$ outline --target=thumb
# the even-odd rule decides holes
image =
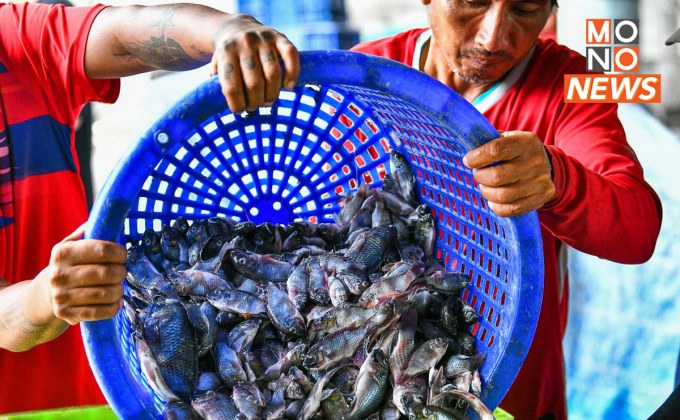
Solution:
[[[78,240],[82,239],[84,235],[87,223],[88,222],[85,222],[74,231],[62,240],[61,243],[66,242]]]

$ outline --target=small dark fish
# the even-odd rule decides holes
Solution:
[[[237,352],[240,352],[246,350],[250,350],[253,342],[262,322],[262,319],[252,318],[240,323],[228,332],[226,339],[226,342],[228,346]]]
[[[388,212],[382,199],[377,199],[375,205],[372,215],[372,226],[373,228],[381,226],[392,225],[393,223],[393,219],[392,215]]]
[[[192,407],[188,404],[182,401],[169,401],[163,409],[161,414],[164,420],[198,420],[202,418],[196,413]]]
[[[275,242],[277,237],[278,231],[275,225],[266,222],[257,226],[252,235],[252,242],[257,252],[261,254],[273,252],[275,247]],[[279,245],[279,249],[283,248]]]
[[[306,401],[301,399],[299,400],[293,400],[289,402],[283,414],[283,419],[296,419],[301,412],[303,407]]]
[[[321,401],[321,408],[325,416],[323,417],[329,420],[343,420],[347,419],[347,413],[351,411],[345,398],[339,390],[335,389],[329,396]]]
[[[391,372],[395,382],[399,382],[403,378],[403,373],[406,369],[412,353],[415,349],[415,338],[417,322],[418,322],[416,310],[408,310],[401,318],[397,337],[397,341],[390,356],[389,364]],[[406,411],[399,410],[406,415]],[[399,406],[396,400],[395,405]]]
[[[484,355],[467,356],[458,354],[453,354],[444,360],[444,374],[446,378],[453,378],[465,372],[469,372],[471,373],[478,369],[482,364],[484,360]]]
[[[342,207],[338,217],[338,224],[343,225],[348,225],[358,212],[368,195],[370,190],[368,184],[362,183],[356,191],[356,192],[347,195],[344,200],[344,204]]]
[[[218,375],[226,386],[232,386],[240,382],[247,381],[247,376],[238,356],[234,350],[229,347],[224,337],[218,337],[217,341],[214,347],[214,358]]]
[[[449,340],[442,338],[437,338],[425,342],[418,347],[412,355],[407,368],[404,373],[405,375],[410,376],[418,375],[431,369],[439,362],[446,352],[448,348]]]
[[[458,353],[465,355],[471,356],[475,354],[477,350],[477,346],[475,337],[471,333],[467,331],[459,331],[453,338],[453,344],[452,348]]]
[[[469,418],[463,414],[458,412],[454,409],[446,409],[435,405],[429,406],[425,406],[418,404],[412,406],[411,412],[414,418],[433,420],[465,420]]]
[[[478,397],[470,393],[458,390],[449,390],[438,395],[433,398],[433,403],[436,403],[438,399],[451,396],[464,401],[470,406],[480,420],[492,420],[495,418],[490,410],[483,403]],[[439,407],[433,407],[433,409],[439,409]]]
[[[298,310],[287,294],[281,290],[272,283],[269,283],[267,287],[267,295],[266,310],[270,320],[274,326],[282,335],[286,342],[295,337],[302,337],[305,333],[305,322],[303,317]]]
[[[253,234],[258,226],[255,223],[248,221],[244,222],[240,222],[233,227],[232,234],[234,236],[242,236],[247,237]]]
[[[340,366],[326,372],[315,384],[304,403],[297,417],[298,420],[308,420],[314,417],[320,408],[321,402],[323,398],[324,388],[330,379],[338,370],[345,366]]]
[[[246,420],[247,418],[244,414],[240,413],[236,406],[230,397],[219,392],[212,391],[208,391],[200,395],[195,396],[192,400],[191,404],[194,409],[203,419],[212,420],[232,419],[237,420]]]
[[[236,249],[250,253],[256,252],[255,248],[248,239],[241,235],[237,235],[232,237],[230,243],[234,249]]]
[[[421,290],[414,290],[415,293],[410,296],[413,307],[418,312],[419,318],[426,318],[438,316],[443,305],[444,305],[444,301],[441,295],[437,293],[423,289]]]
[[[479,319],[479,316],[476,310],[470,306],[466,304],[464,304],[460,314],[459,315],[459,326],[463,329],[467,329],[471,327],[477,323]]]
[[[333,366],[343,360],[350,358],[362,344],[366,338],[380,333],[388,326],[390,321],[396,319],[397,315],[394,314],[394,306],[388,304],[381,306],[380,310],[364,324],[339,330],[325,336],[316,342],[308,351],[303,361],[303,366],[309,369],[315,370],[326,369]]]
[[[371,230],[361,233],[350,246],[345,254],[349,260],[363,265],[368,273],[374,271],[382,260],[385,253],[388,248],[396,244],[396,229],[391,226],[382,226],[370,229]]]
[[[362,294],[357,305],[367,308],[375,307],[384,297],[392,297],[404,294],[407,290],[424,270],[424,265],[418,260],[413,262],[399,262],[379,280],[366,289]]]
[[[459,297],[455,295],[450,295],[440,311],[439,324],[452,335],[455,335],[458,331],[458,319],[463,307],[463,303]]]
[[[379,415],[381,420],[401,420],[401,414],[394,404],[392,400],[388,400],[383,406],[381,410]]]
[[[213,238],[223,236],[227,238],[230,237],[232,231],[235,224],[231,219],[227,219],[223,217],[211,217],[206,220],[206,229],[209,237]]]
[[[375,349],[370,354],[360,368],[359,373],[356,379],[356,393],[355,398],[347,417],[348,420],[359,420],[363,419],[380,408],[387,394],[389,383],[389,371],[387,359],[384,353],[379,349]]]
[[[141,245],[144,253],[149,259],[156,267],[160,266],[164,258],[161,246],[161,238],[159,234],[152,229],[147,229],[142,236]]]
[[[159,397],[167,401],[174,401],[179,399],[173,390],[171,390],[163,377],[160,367],[151,350],[142,337],[138,334],[132,334],[133,343],[134,343],[138,360],[140,365],[140,369],[147,382]]]
[[[179,293],[185,296],[203,297],[213,293],[231,289],[231,287],[223,278],[216,274],[209,271],[190,269],[174,273],[168,277]]]
[[[334,275],[329,277],[328,282],[329,288],[328,292],[333,306],[338,306],[348,301],[349,299],[349,293],[345,285],[341,279],[337,276]]]
[[[209,371],[205,371],[200,374],[197,380],[195,395],[203,394],[208,391],[215,391],[222,387],[223,385],[219,377],[216,372]]]
[[[350,395],[354,393],[356,381],[359,372],[359,368],[349,365],[338,370],[329,382],[328,386],[338,390],[344,395]]]
[[[194,391],[195,382],[198,374],[198,349],[193,330],[185,310],[181,303],[175,299],[157,300],[145,310],[141,317],[144,333],[144,340],[148,345],[157,361],[161,374],[170,389],[181,399],[186,402],[190,401]]]
[[[424,282],[427,287],[432,289],[432,290],[448,294],[455,294],[459,292],[470,283],[470,276],[462,273],[454,273],[443,270],[444,271],[437,271],[424,278]]]
[[[352,233],[358,230],[365,228],[371,228],[372,224],[372,218],[373,208],[361,208],[354,216],[351,220],[348,230],[350,237]]]
[[[310,341],[314,341],[318,338],[341,329],[346,328],[354,327],[362,324],[376,314],[377,309],[367,309],[353,305],[348,304],[334,307],[316,319],[310,321],[307,329]]]
[[[171,226],[179,231],[182,235],[186,236],[187,231],[188,232],[190,225],[188,221],[185,217],[181,216],[179,216],[172,224],[171,222]]]
[[[274,419],[278,419],[282,417],[286,409],[286,390],[289,384],[293,380],[290,378],[281,376],[277,382],[271,398],[267,402],[264,413],[263,418],[267,420]]]
[[[204,355],[212,348],[214,341],[214,337],[217,327],[216,322],[210,320],[209,317],[214,312],[210,311],[205,311],[203,307],[195,303],[185,302],[184,305],[189,321],[192,325],[195,337],[196,337],[197,349],[199,357]]]
[[[382,199],[388,212],[392,214],[397,216],[402,217],[408,216],[412,214],[414,210],[414,206],[405,200],[401,195],[379,190],[374,190],[374,194]]]
[[[307,348],[307,343],[301,343],[291,349],[276,363],[268,367],[260,379],[269,381],[283,374],[287,374],[290,368],[296,365],[301,365],[304,354]]]
[[[420,406],[425,405],[427,397],[427,380],[422,376],[414,376],[416,377],[411,377],[407,380],[395,383],[393,388],[392,399],[393,403],[401,413],[409,416],[409,418],[413,418],[415,408]],[[420,418],[416,416],[415,418]]]
[[[301,310],[307,302],[308,298],[308,292],[309,274],[307,261],[303,261],[295,269],[287,279],[286,284],[288,296],[298,310]]]
[[[245,317],[249,317],[266,314],[266,309],[265,302],[259,299],[255,295],[239,290],[223,290],[208,294],[207,299],[213,306],[222,311],[234,312],[240,314]]]
[[[310,257],[307,261],[308,284],[307,287],[309,298],[323,305],[327,305],[331,303],[329,292],[328,278],[328,274],[322,267],[320,263],[320,257]]]
[[[133,246],[127,250],[127,259],[125,264],[127,271],[127,281],[146,297],[150,303],[157,295],[172,297],[177,294],[173,287],[167,281],[164,275],[160,273],[149,259],[148,259],[139,246]]]
[[[168,260],[173,261],[188,262],[188,257],[189,243],[182,232],[178,229],[170,226],[164,225],[161,230],[161,246],[164,257]]]
[[[191,225],[185,235],[190,244],[207,240],[209,238],[206,226],[207,221],[203,220],[197,220]]]
[[[261,409],[266,405],[265,398],[255,384],[244,382],[234,385],[232,398],[236,406],[241,413],[245,415],[248,420],[255,420],[260,418]]]
[[[412,224],[414,232],[414,240],[423,251],[426,256],[433,256],[437,238],[436,231],[436,225],[435,220],[428,206],[423,204],[417,208],[415,212],[413,212],[419,216],[413,218]]]
[[[289,224],[288,226],[284,227],[284,230],[288,236],[293,232],[297,232],[304,237],[308,237],[312,236],[317,235],[318,230],[321,225],[314,224],[308,221],[296,220]]]
[[[387,192],[401,196],[401,192],[399,188],[399,185],[392,175],[389,173],[385,173],[381,187],[381,191]]]
[[[290,367],[289,376],[295,379],[302,387],[305,393],[309,393],[312,389],[314,384],[311,382],[310,378],[306,375],[295,365]]]
[[[403,155],[394,150],[390,150],[390,171],[398,185],[401,192],[401,196],[408,202],[412,204],[417,204],[416,189],[416,184],[415,186],[416,179],[410,165]]]
[[[248,253],[234,248],[229,255],[229,257],[235,269],[244,275],[253,279],[261,281],[280,282],[285,282],[296,267],[291,264],[275,260],[269,257],[253,253]]]

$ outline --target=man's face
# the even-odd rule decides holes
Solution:
[[[429,4],[429,20],[433,35],[432,46],[436,51],[430,51],[446,61],[451,70],[468,83],[491,83],[499,79],[522,60],[534,44],[550,15],[552,8],[550,0],[422,0],[425,5]]]

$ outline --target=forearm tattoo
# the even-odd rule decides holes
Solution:
[[[140,59],[158,68],[166,70],[186,70],[198,67],[206,63],[210,60],[211,56],[200,50],[193,45],[183,46],[178,41],[167,34],[168,29],[176,25],[174,19],[175,13],[180,6],[176,5],[168,5],[160,14],[156,22],[148,27],[157,28],[158,36],[152,36],[148,39],[135,42],[131,42],[123,43],[124,46],[132,55],[131,59],[136,58]],[[191,48],[199,59],[193,58],[186,52],[185,48]]]
[[[48,327],[48,323],[36,323],[29,320],[25,315],[19,302],[13,302],[10,304],[0,308],[0,334],[4,331],[10,331],[14,333],[19,332],[27,336],[38,335],[45,331]]]

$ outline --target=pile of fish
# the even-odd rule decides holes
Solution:
[[[482,389],[479,369],[485,357],[477,352],[475,340],[469,329],[479,320],[476,311],[461,300],[460,292],[469,282],[469,275],[449,272],[433,257],[436,233],[432,211],[416,201],[414,176],[402,155],[390,153],[390,174],[386,175],[381,189],[372,189],[364,184],[344,199],[335,223],[317,224],[297,220],[287,226],[266,223],[238,222],[217,216],[190,223],[181,216],[158,232],[150,229],[128,249],[125,313],[133,329],[132,338],[144,378],[166,404],[163,411],[164,418],[249,419],[398,419],[458,419],[473,413],[480,419],[494,418],[479,398]]]

